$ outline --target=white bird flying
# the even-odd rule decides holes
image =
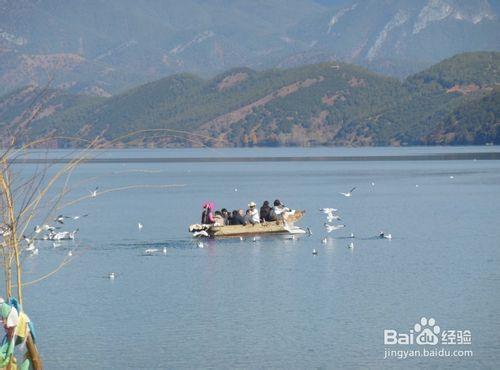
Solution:
[[[32,241],[31,239],[28,243],[28,245],[26,249],[26,251],[32,251],[32,252],[36,249],[35,246],[33,239]]]
[[[335,220],[340,221],[341,219],[341,217],[339,215],[329,214],[327,216],[327,222],[333,222]]]
[[[88,214],[82,214],[84,215],[69,216],[66,218],[70,218],[74,220],[79,220],[77,219],[83,218],[88,216]]]
[[[327,233],[331,233],[331,232],[345,227],[346,226],[342,224],[338,225],[330,225],[326,223],[324,225],[326,229]]]
[[[55,218],[54,221],[60,223],[60,224],[64,224],[64,220],[66,219],[70,219],[77,220],[88,216],[88,214],[84,214],[82,215],[70,216],[60,215]],[[50,225],[43,225],[44,227],[46,226],[47,228],[46,230],[54,229],[55,228],[48,226]],[[36,229],[35,230],[36,232]]]
[[[64,219],[69,217],[62,215],[57,216],[54,220],[56,222],[61,223],[59,224],[64,224]]]
[[[47,224],[43,224],[45,225],[36,225],[34,229],[35,233],[38,234],[42,232],[43,231],[54,231],[56,228]]]
[[[89,190],[90,193],[92,198],[94,198],[98,195],[97,194],[98,187],[97,187],[93,190]]]
[[[340,194],[346,197],[350,197],[352,196],[352,192],[357,188],[355,187],[354,186],[351,190],[345,193],[344,192],[340,192]]]
[[[391,234],[387,234],[382,231],[379,234],[379,238],[386,239],[392,239],[392,235]]]
[[[328,215],[329,214],[333,213],[334,212],[338,211],[337,209],[333,208],[321,208],[320,211]]]
[[[198,231],[194,231],[193,233],[193,237],[198,237],[200,236],[209,237],[209,235],[207,231],[205,230],[202,230]]]

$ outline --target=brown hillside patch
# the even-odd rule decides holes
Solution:
[[[264,105],[275,99],[289,95],[297,91],[302,88],[306,88],[311,86],[324,80],[323,76],[312,79],[307,79],[303,81],[299,81],[285,86],[255,101],[240,108],[224,114],[201,125],[200,130],[205,132],[209,131],[214,132],[219,132],[228,130],[231,125],[243,119],[252,112],[253,109]]]
[[[340,92],[336,92],[335,94],[331,95],[329,95],[327,94],[322,97],[322,101],[325,105],[330,106],[334,105],[338,100],[345,101],[346,99],[344,95]]]
[[[465,85],[461,85],[457,84],[446,90],[447,93],[453,93],[457,92],[463,95],[466,95],[479,90],[480,88],[479,86],[473,83],[471,84]]]
[[[247,79],[248,75],[248,74],[243,72],[239,72],[225,77],[217,86],[218,91],[222,91],[235,85]]]

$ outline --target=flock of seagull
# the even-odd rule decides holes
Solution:
[[[328,234],[332,232],[346,227],[346,224],[331,224],[335,221],[341,221],[342,219],[340,215],[335,213],[339,210],[335,208],[322,208],[318,210],[323,213],[326,217],[326,221],[324,225],[325,230]],[[357,187],[353,187],[353,188],[346,192],[340,192],[339,194],[343,196],[348,198],[352,197],[353,193]],[[381,230],[378,236],[381,239],[392,239],[392,235]],[[347,246],[348,249],[353,250],[355,246],[352,240]],[[328,238],[326,237],[322,239],[322,244],[328,244]],[[313,249],[312,254],[317,257],[318,254],[318,250]],[[352,233],[350,233],[350,238],[354,239],[355,235]],[[371,186],[375,186],[375,182],[371,182]],[[310,234],[310,229],[308,229],[308,230]]]
[[[53,247],[56,248],[62,245],[61,241],[74,240],[79,230],[78,228],[72,231],[60,231],[61,225],[65,225],[65,221],[70,220],[76,221],[88,216],[88,214],[69,216],[61,214],[52,220],[59,226],[52,226],[48,224],[36,225],[34,228],[35,237],[30,238],[23,235],[23,238],[26,243],[24,250],[32,255],[38,255],[39,251],[35,244],[35,240],[47,240],[52,241]],[[332,232],[346,227],[346,224],[332,224],[336,221],[343,221],[336,208],[322,208],[318,210],[326,216],[326,221],[324,224],[325,231],[329,234]],[[167,247],[160,248],[149,248],[144,250],[143,256],[151,256],[159,254],[167,255]],[[0,236],[7,237],[12,231],[4,225],[0,227]],[[339,194],[347,198],[351,198],[357,187],[354,187],[346,192],[340,192]],[[392,239],[392,235],[381,230],[378,236],[381,239]],[[91,198],[97,198],[99,186],[93,190],[89,190]],[[109,272],[106,277],[113,280],[116,276],[116,272]],[[353,240],[346,247],[352,251],[355,247]],[[144,226],[141,222],[137,222],[138,231],[142,231]],[[204,248],[204,243],[200,240],[197,244],[197,248]],[[321,240],[323,244],[328,244],[328,238],[326,237]],[[261,238],[254,236],[251,241],[256,242]],[[208,236],[205,231],[201,231],[199,236]],[[318,256],[318,250],[313,249],[312,254]],[[71,257],[73,254],[70,249],[67,255]],[[350,232],[350,238],[354,239],[355,235]],[[312,235],[310,228],[307,228],[308,234]],[[375,182],[371,182],[371,186],[375,186]],[[451,180],[455,176],[449,176]],[[294,234],[290,238],[295,239]],[[244,241],[243,236],[239,240]],[[418,183],[415,187],[419,187]]]

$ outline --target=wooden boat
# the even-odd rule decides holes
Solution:
[[[247,236],[267,234],[305,234],[307,231],[293,224],[301,218],[306,211],[296,211],[287,217],[286,220],[267,222],[257,224],[237,225],[227,225],[222,226],[216,225],[202,225],[200,224],[190,225],[189,230],[195,236],[222,237],[230,237]]]

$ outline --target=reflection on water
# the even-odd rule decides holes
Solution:
[[[25,258],[25,280],[32,280],[52,269],[72,250],[75,260],[52,277],[26,289],[25,307],[38,326],[39,344],[47,368],[243,368],[456,367],[493,367],[498,361],[497,345],[500,331],[498,284],[500,255],[498,247],[500,206],[500,161],[448,161],[192,163],[155,163],[85,164],[71,177],[76,186],[68,199],[78,199],[96,186],[101,190],[136,184],[187,184],[178,188],[152,188],[107,193],[69,207],[67,214],[89,213],[89,217],[67,223],[67,228],[80,227],[79,239],[55,247],[49,242],[39,242],[40,255]],[[211,198],[218,208],[244,208],[249,201],[260,202],[277,198],[297,209],[308,210],[301,224],[312,228],[313,234],[293,240],[282,237],[263,237],[256,241],[235,239],[207,240],[203,249],[187,234],[188,223],[198,222],[202,202]],[[384,360],[383,329],[408,329],[422,316],[435,317],[441,326],[471,329],[474,358],[466,360],[446,359]],[[325,244],[324,217],[318,208],[337,207],[347,228],[330,233]],[[166,255],[143,256],[144,249],[167,247]],[[299,156],[310,153],[301,149],[292,149],[286,155]],[[393,240],[378,239],[380,230],[392,233]],[[337,193],[358,186],[350,199]],[[369,149],[359,149],[361,155],[372,155]],[[106,277],[111,271],[117,273],[114,281]],[[23,165],[21,171],[30,172],[30,165]],[[138,221],[145,226],[139,232]],[[347,248],[352,240],[356,248]]]

